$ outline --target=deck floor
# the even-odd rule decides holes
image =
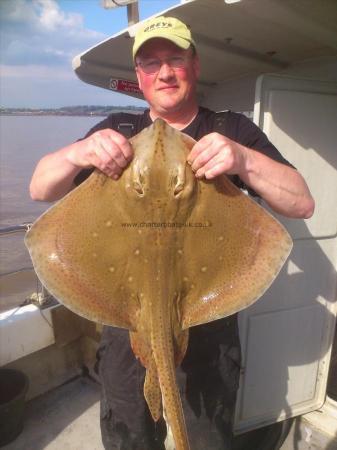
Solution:
[[[337,450],[337,436],[334,438],[323,433],[317,429],[309,423],[304,420],[296,419],[285,441],[280,450]]]
[[[105,450],[101,442],[99,419],[99,410],[100,388],[99,384],[89,378],[79,377],[41,396],[34,399],[26,404],[24,422],[24,428],[21,434],[10,444],[3,446],[1,450],[86,450]]]
[[[14,442],[0,448],[2,450],[104,450],[101,440],[99,421],[99,411],[100,387],[98,383],[87,377],[79,377],[47,393],[28,402],[25,408],[24,429]],[[281,450],[337,450],[337,441],[317,431],[303,420],[297,420],[294,424]],[[260,450],[250,448],[248,450]]]

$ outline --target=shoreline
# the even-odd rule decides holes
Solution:
[[[71,116],[84,117],[103,117],[115,113],[126,113],[141,114],[146,109],[145,107],[131,106],[98,106],[92,105],[90,106],[78,106],[55,108],[43,108],[39,109],[31,108],[6,108],[4,107],[0,108],[0,116],[50,116],[54,116],[67,117]]]
[[[12,117],[18,116],[39,117],[45,116],[62,117],[104,117],[110,114],[111,114],[111,112],[103,113],[94,113],[90,114],[86,113],[51,113],[53,112],[47,113],[25,113],[21,112],[23,113],[0,113],[0,116],[9,117],[14,116]],[[122,111],[115,111],[118,112],[129,112],[131,111],[126,111],[120,110]]]

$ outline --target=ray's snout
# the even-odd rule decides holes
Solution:
[[[173,200],[183,197],[189,197],[192,193],[196,184],[195,178],[186,160],[189,150],[180,133],[168,126],[164,120],[157,119],[154,123],[140,134],[137,141],[138,146],[137,151],[130,169],[129,179],[126,186],[131,196],[139,199],[145,197],[149,194],[153,197],[160,197]]]

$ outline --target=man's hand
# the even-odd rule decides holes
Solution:
[[[239,175],[241,180],[267,202],[274,211],[288,217],[297,218],[310,218],[314,211],[315,204],[305,181],[301,175],[293,168],[273,160],[255,149],[248,148],[228,138],[217,133],[210,133],[199,140],[192,149],[187,159],[195,173],[196,177],[211,179],[222,174]]]
[[[246,162],[248,155],[245,147],[218,133],[214,132],[203,136],[193,147],[187,159],[192,169],[195,173],[196,177],[200,178],[204,177],[208,179],[211,179],[221,174],[239,174],[245,170]]]
[[[83,168],[95,167],[116,180],[121,174],[133,157],[133,151],[131,146],[127,139],[121,134],[110,129],[104,129],[94,133],[87,138],[76,142],[55,152],[46,155],[39,162],[34,172],[30,186],[30,192],[32,199],[43,201],[54,201],[61,198],[75,187],[74,180],[76,176]]]
[[[78,142],[70,148],[66,159],[72,164],[77,167],[85,168],[90,167],[96,167],[105,174],[117,180],[122,172],[131,160],[133,156],[133,151],[129,142],[122,134],[110,129],[105,129],[96,132],[87,138]]]

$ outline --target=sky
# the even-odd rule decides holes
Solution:
[[[0,106],[10,108],[58,108],[63,106],[86,105],[141,105],[145,102],[130,97],[86,84],[78,79],[72,69],[71,62],[73,57],[128,26],[127,25],[127,9],[123,7],[106,10],[101,5],[101,0],[0,0]],[[176,4],[180,0],[140,0],[140,20]]]

